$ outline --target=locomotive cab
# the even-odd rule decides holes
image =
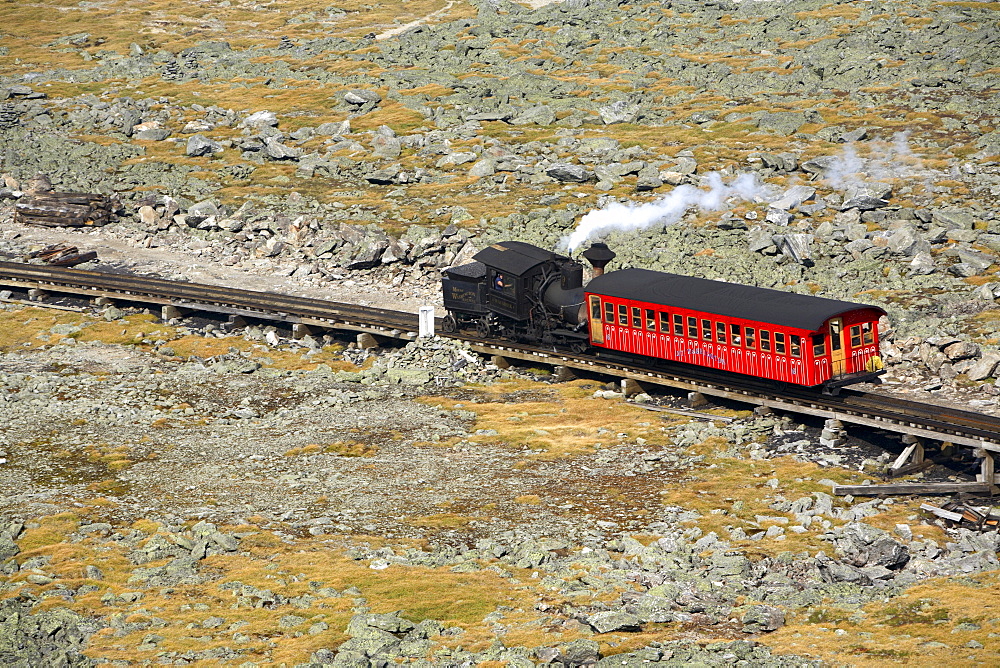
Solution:
[[[588,339],[584,319],[580,314],[583,302],[582,266],[569,258],[523,242],[506,241],[491,245],[473,256],[476,262],[447,270],[444,284],[445,306],[449,313],[445,323],[446,329],[474,323],[477,333],[483,337],[495,335],[528,342],[551,344],[566,344],[575,348],[584,348]],[[478,265],[474,271],[470,265]]]

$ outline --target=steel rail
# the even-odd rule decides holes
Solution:
[[[182,308],[324,326],[347,326],[356,331],[375,331],[401,338],[415,338],[419,321],[415,314],[304,297],[230,288],[222,286],[54,267],[0,261],[0,283],[44,291],[64,292],[86,296],[101,296],[140,302],[150,302]]]
[[[790,386],[777,390],[771,382],[700,367],[649,359],[649,368],[634,360],[625,360],[606,353],[576,354],[531,345],[492,341],[460,333],[448,335],[465,341],[475,350],[483,353],[613,375],[636,381],[666,385],[786,411],[808,414],[905,434],[1000,452],[1000,417],[872,393],[845,390],[838,396],[827,396],[814,389]],[[62,292],[92,297],[98,296],[198,310],[375,333],[393,338],[412,339],[417,335],[418,320],[415,314],[304,297],[238,289],[214,285],[0,261],[0,284],[51,292]]]

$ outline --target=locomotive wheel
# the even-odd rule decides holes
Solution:
[[[476,326],[476,334],[482,338],[488,338],[491,334],[491,327],[489,322],[483,319],[477,321]]]
[[[589,346],[587,342],[583,341],[573,341],[569,347],[571,351],[576,354],[580,354],[586,351]]]
[[[456,332],[458,328],[458,324],[456,319],[453,314],[449,314],[442,320],[442,328],[444,332],[448,333],[452,333]]]

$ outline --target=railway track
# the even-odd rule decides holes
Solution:
[[[462,334],[454,334],[481,353],[608,374],[642,383],[661,384],[787,411],[808,414],[932,440],[1000,452],[1000,418],[961,409],[921,403],[880,394],[845,390],[838,396],[826,396],[817,391],[793,386],[777,389],[768,382],[681,364],[659,363],[653,368],[642,368],[633,361],[600,355],[548,350],[536,346],[486,340]],[[162,305],[165,314],[202,311],[332,329],[365,332],[398,339],[416,339],[419,319],[415,314],[302,297],[167,280],[0,261],[0,284],[25,289],[39,299],[52,292]]]

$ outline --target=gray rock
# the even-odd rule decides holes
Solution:
[[[783,626],[785,622],[785,617],[783,612],[777,607],[766,605],[755,605],[749,607],[741,618],[744,632],[749,633],[771,632]]]
[[[364,89],[353,89],[344,94],[344,99],[347,103],[358,106],[369,104],[374,105],[379,103],[383,99],[377,91]]]
[[[820,175],[822,176],[833,170],[840,160],[838,156],[827,155],[829,156],[820,156],[806,161],[802,163],[801,168],[808,173]]]
[[[168,129],[162,128],[148,128],[135,133],[132,135],[133,139],[149,141],[162,141],[170,137],[171,133]]]
[[[283,160],[294,160],[300,158],[303,153],[302,149],[295,147],[289,147],[282,143],[276,138],[268,138],[265,142],[264,152],[266,156],[276,161]]]
[[[344,120],[346,121],[323,123],[316,127],[315,132],[317,135],[324,136],[342,136],[350,133],[350,120]]]
[[[274,112],[263,110],[252,114],[243,121],[242,126],[253,129],[260,129],[272,127],[277,127],[278,123],[278,118]]]
[[[860,567],[872,565],[880,565],[892,569],[902,567],[909,559],[909,551],[907,547],[893,539],[888,532],[860,522],[853,522],[843,527],[836,538],[837,551],[846,563]]]
[[[486,158],[479,160],[469,169],[468,174],[469,176],[478,178],[490,176],[496,173],[496,161],[491,158]]]
[[[773,239],[775,244],[783,255],[800,264],[808,264],[811,260],[811,246],[813,238],[811,234],[803,234],[774,235]]]
[[[950,360],[954,361],[977,358],[981,356],[981,351],[979,345],[972,342],[964,341],[954,343],[945,347],[943,351]]]
[[[781,197],[769,203],[770,207],[786,211],[792,209],[796,208],[804,202],[813,198],[815,194],[815,188],[803,185],[796,185],[784,192]]]
[[[870,578],[860,569],[850,565],[837,561],[832,560],[821,564],[820,571],[827,582],[834,583],[839,583],[844,582],[862,585],[871,585]]]
[[[607,125],[622,123],[632,123],[637,119],[640,109],[638,105],[623,100],[619,100],[599,108],[598,112],[603,122]]]
[[[967,278],[978,275],[982,271],[976,265],[963,262],[959,262],[948,267],[948,272],[957,277],[962,278]]]
[[[773,234],[771,230],[767,228],[755,226],[747,231],[747,236],[748,250],[751,252],[760,252],[775,246],[773,238]]]
[[[0,533],[0,563],[15,556],[20,552],[20,549],[11,537],[5,533]]]
[[[947,230],[956,229],[972,229],[975,222],[975,217],[971,211],[967,209],[955,208],[938,209],[931,212],[931,220],[934,224],[939,225]]]
[[[933,273],[936,269],[934,260],[930,252],[918,252],[913,258],[909,265],[909,275],[925,275]]]
[[[612,611],[604,611],[591,615],[586,618],[586,622],[598,633],[606,633],[616,631],[638,631],[641,627],[641,619],[637,616],[628,612],[611,610]]]
[[[383,125],[375,133],[372,138],[371,144],[373,153],[377,157],[393,159],[399,157],[402,150],[402,146],[400,140],[391,129]]]
[[[897,229],[892,233],[888,239],[888,249],[895,255],[914,256],[920,253],[930,253],[931,249],[931,244],[921,237],[915,228],[907,225]]]
[[[566,666],[587,666],[595,664],[601,657],[599,645],[596,641],[584,639],[579,639],[558,645],[558,653],[562,663]]]
[[[215,154],[223,150],[222,145],[215,141],[198,134],[189,138],[186,147],[186,155],[190,157],[197,157]]]
[[[982,252],[961,248],[956,252],[960,261],[974,268],[977,273],[983,273],[994,264],[995,260],[993,256]]]
[[[985,354],[966,371],[966,374],[969,379],[975,381],[981,381],[991,377],[1000,363],[1000,354],[991,352]]]
[[[806,121],[804,113],[800,112],[786,111],[781,111],[777,112],[764,112],[757,115],[756,123],[761,130],[787,136],[795,133]]]
[[[844,210],[855,208],[861,210],[868,210],[880,208],[887,205],[892,189],[890,185],[877,182],[871,182],[849,186],[844,200],[839,209]]]
[[[593,174],[580,165],[568,163],[555,163],[546,168],[546,174],[559,181],[566,182],[576,182],[580,183],[585,182],[591,179]]]
[[[510,123],[514,125],[528,125],[533,124],[543,126],[552,125],[556,120],[555,112],[549,107],[545,105],[537,105],[526,109],[511,119]]]

